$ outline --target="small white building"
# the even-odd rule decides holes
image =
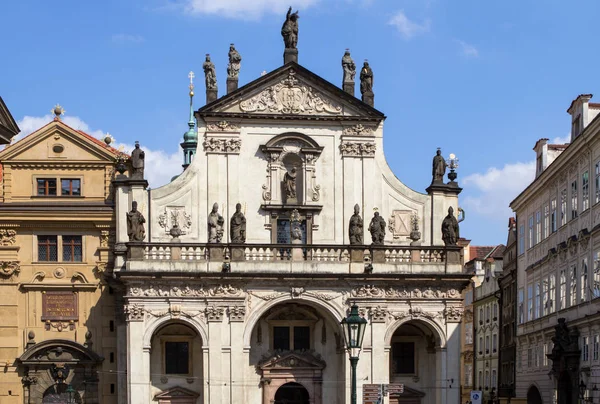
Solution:
[[[571,144],[565,145],[549,145],[546,138],[538,141],[535,148],[538,163],[536,178],[510,205],[517,215],[517,310],[516,399],[511,402],[544,403],[577,403],[582,394],[587,399],[600,400],[598,388],[600,384],[600,239],[598,232],[600,223],[600,104],[590,104],[591,94],[584,94],[574,100],[568,110],[572,120]]]
[[[369,322],[357,371],[359,400],[364,384],[404,383],[404,393],[385,397],[387,403],[459,404],[460,323],[462,314],[461,291],[470,277],[462,273],[461,247],[443,244],[441,227],[450,207],[459,212],[457,182],[434,182],[424,194],[408,188],[391,171],[383,155],[384,114],[292,61],[243,86],[211,102],[196,111],[197,139],[188,133],[186,141],[199,144],[188,156],[192,162],[171,184],[149,191],[144,180],[121,177],[115,181],[117,230],[115,277],[123,284],[125,320],[118,327],[121,370],[120,402],[133,404],[162,403],[268,404],[284,402],[324,404],[350,402],[350,367],[339,324],[354,302]],[[142,241],[129,241],[126,220],[134,200],[145,219],[146,233]],[[245,218],[245,243],[231,242],[231,219],[239,202]],[[357,204],[363,217],[363,243],[350,245],[349,221]],[[369,224],[375,211],[386,220],[384,245],[372,245]],[[211,233],[207,223],[215,203],[224,221],[221,242],[209,242],[209,236],[218,238],[220,229]],[[295,174],[295,196],[289,194],[289,176]],[[412,150],[429,160],[433,152]]]

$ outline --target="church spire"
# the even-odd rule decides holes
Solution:
[[[195,76],[192,70],[188,75],[190,82],[189,86],[190,106],[190,111],[188,125],[189,129],[184,135],[184,142],[180,144],[183,149],[184,157],[184,164],[182,165],[185,170],[191,163],[197,147],[197,132],[195,128],[195,121],[194,116],[193,105],[194,87],[193,80]]]

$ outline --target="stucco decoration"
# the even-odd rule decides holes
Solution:
[[[206,126],[206,130],[210,132],[236,132],[240,130],[240,126],[225,120],[220,121],[212,123],[208,123]]]
[[[167,284],[160,284],[144,286],[130,286],[128,289],[128,295],[134,297],[148,296],[149,297],[243,297],[244,294],[242,290],[231,285],[216,285],[212,286],[198,285],[192,285],[184,283],[171,283]]]
[[[188,214],[183,206],[168,206],[164,208],[163,213],[159,215],[158,222],[159,226],[163,229],[166,234],[170,234],[172,228],[176,227],[180,230],[180,234],[183,235],[187,234],[190,230],[192,225],[192,219],[191,214]]]
[[[20,271],[20,265],[19,261],[0,261],[0,277],[4,279],[9,279],[13,277],[18,275]]]
[[[455,306],[450,306],[446,308],[444,312],[445,316],[447,322],[460,322],[462,318],[463,314],[463,308],[458,306],[454,307]]]
[[[295,70],[290,70],[288,76],[276,84],[263,90],[263,91],[251,98],[240,102],[239,107],[243,112],[259,112],[289,114],[301,114],[316,115],[320,114],[337,115],[342,115],[342,108],[333,101],[320,94],[310,86],[299,81],[295,76]]]
[[[411,218],[412,212],[407,210],[393,210],[388,222],[388,229],[392,235],[394,239],[398,239],[409,236],[411,232]]]
[[[361,124],[356,124],[356,125],[349,127],[344,128],[342,134],[348,136],[373,136],[374,132],[374,128],[370,127],[366,127]]]
[[[342,141],[340,145],[340,151],[343,157],[375,157],[376,145],[374,142],[350,142]]]
[[[4,246],[8,246],[13,245],[16,243],[16,234],[17,234],[16,230],[12,229],[0,229],[0,245]]]
[[[245,307],[243,306],[232,306],[228,308],[228,312],[229,318],[231,322],[243,322],[245,317],[246,311]]]
[[[144,319],[144,311],[145,313],[144,307],[138,304],[131,304],[125,306],[124,309],[127,321],[143,321]]]
[[[225,307],[216,306],[208,306],[205,311],[206,315],[207,321],[212,322],[222,322],[225,311]]]
[[[241,139],[233,138],[223,138],[207,137],[203,142],[203,148],[206,153],[239,153],[241,148]]]
[[[452,299],[460,299],[460,295],[456,288],[433,288],[429,287],[399,288],[388,287],[388,288],[372,285],[363,285],[353,289],[351,293],[353,297],[367,298],[398,299],[443,299],[447,298]]]
[[[370,309],[370,313],[371,319],[373,323],[381,323],[386,321],[389,314],[388,310],[385,307],[377,306]]]

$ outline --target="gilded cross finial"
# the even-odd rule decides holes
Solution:
[[[61,105],[57,103],[51,111],[55,116],[54,120],[60,120],[60,116],[65,114],[66,111],[65,111],[63,107],[59,106]]]
[[[190,91],[190,96],[192,96],[194,95],[194,91],[193,93],[194,87],[193,80],[195,77],[195,75],[193,71],[190,71],[188,75],[188,77],[190,81],[189,87]]]

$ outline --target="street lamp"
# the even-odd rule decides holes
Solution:
[[[358,310],[358,306],[353,303],[349,314],[346,318],[342,319],[341,324],[343,328],[346,347],[348,351],[351,367],[351,404],[356,404],[357,402],[356,369],[367,323],[367,320],[360,316]]]

